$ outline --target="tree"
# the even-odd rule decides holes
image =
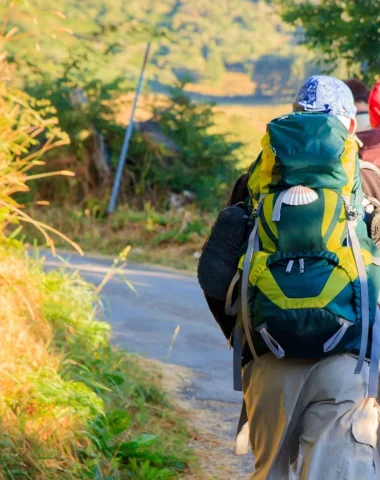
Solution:
[[[341,60],[345,61],[351,72],[355,72],[366,81],[373,81],[380,71],[380,35],[379,30],[380,8],[380,0],[308,0],[304,1],[284,0],[275,0],[271,2],[277,4],[283,19],[290,24],[303,28],[303,42],[311,48],[320,50],[324,56],[324,60],[332,64],[332,68],[336,68]]]

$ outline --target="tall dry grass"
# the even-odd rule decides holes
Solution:
[[[47,292],[49,277],[35,264],[22,255],[6,248],[0,248],[0,255],[0,420],[0,479],[20,478],[41,479],[82,478],[77,475],[81,468],[76,457],[77,450],[88,448],[91,443],[90,438],[82,433],[91,419],[104,412],[103,403],[92,390],[81,384],[64,380],[60,373],[63,360],[62,352],[54,348],[54,327],[44,313],[47,303],[54,304],[54,294]]]

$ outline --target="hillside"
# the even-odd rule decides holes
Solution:
[[[57,4],[51,0],[31,0],[24,7],[15,9],[11,23],[19,29],[17,35],[27,32],[26,36],[9,47],[19,65],[18,75],[24,74],[29,82],[40,77],[41,73],[56,76],[62,74],[63,65],[67,59],[76,56],[81,64],[86,63],[89,74],[108,82],[117,76],[135,81],[141,62],[147,40],[156,32],[148,74],[151,85],[157,89],[161,85],[171,85],[177,80],[188,79],[194,84],[209,85],[219,90],[219,94],[239,93],[239,84],[244,95],[274,95],[281,89],[294,89],[296,84],[315,68],[314,63],[301,46],[296,45],[294,33],[276,14],[273,7],[264,0],[220,0],[216,2],[205,2],[201,0],[142,0],[127,3],[120,0],[62,0],[57,13]],[[228,73],[240,74],[233,76],[232,83]]]

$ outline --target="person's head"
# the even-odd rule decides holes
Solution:
[[[358,113],[364,112],[368,112],[369,91],[366,85],[362,81],[355,79],[350,79],[345,81],[345,83],[350,89],[353,95],[355,103]]]
[[[370,93],[369,98],[369,113],[370,121],[372,128],[380,128],[380,81],[375,84]]]
[[[339,119],[351,133],[354,133],[356,128],[356,109],[352,93],[348,86],[342,81],[330,76],[316,75],[308,79],[300,88],[296,96],[293,106],[293,111],[303,111],[329,114]]]

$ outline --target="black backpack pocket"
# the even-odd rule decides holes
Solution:
[[[210,235],[203,248],[198,267],[198,280],[201,287],[206,294],[213,298],[225,301],[230,284],[237,270],[239,261],[242,253],[242,248],[248,237],[250,228],[250,217],[243,204],[239,204],[225,208],[219,215],[213,227]]]

